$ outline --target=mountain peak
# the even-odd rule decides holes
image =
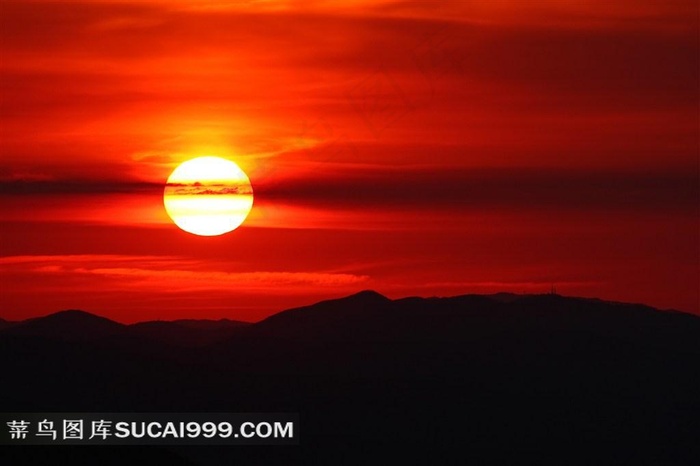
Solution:
[[[376,302],[384,302],[391,301],[390,299],[374,290],[364,290],[354,294],[340,299],[343,300],[356,300]]]
[[[99,337],[114,334],[121,331],[125,326],[109,319],[79,310],[64,310],[42,317],[36,318],[21,322],[7,329],[13,333],[29,335],[60,335],[67,336],[74,335],[94,337]]]
[[[309,326],[310,328],[303,331],[297,330],[295,334],[300,334],[313,328],[330,325],[344,328],[351,321],[356,321],[368,322],[376,311],[387,308],[394,301],[373,290],[364,290],[349,296],[323,301],[307,306],[286,310],[271,316],[255,325],[257,329],[270,327],[279,325],[283,327],[290,325],[296,325]]]
[[[63,310],[50,314],[44,317],[63,317],[76,318],[89,317],[87,318],[93,317],[102,318],[98,316],[82,310],[76,309],[66,309],[68,310]]]
[[[45,321],[78,323],[79,322],[101,322],[109,325],[110,324],[117,326],[123,325],[111,320],[82,310],[71,309],[56,312],[34,320],[35,321],[40,319]]]

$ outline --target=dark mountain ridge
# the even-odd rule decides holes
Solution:
[[[0,366],[7,381],[0,390],[0,410],[7,412],[36,411],[257,412],[293,411],[301,414],[303,445],[293,450],[217,449],[222,464],[388,464],[412,448],[409,463],[438,464],[653,464],[675,465],[692,464],[698,452],[700,405],[700,317],[638,305],[552,295],[468,295],[446,298],[408,298],[393,300],[367,290],[348,297],[284,311],[253,325],[240,325],[230,322],[149,322],[127,326],[75,311],[34,319],[0,330]],[[182,449],[188,457],[197,458],[201,450]],[[109,336],[90,341],[80,335],[92,334]]]
[[[308,346],[320,346],[342,342],[353,344],[365,344],[369,342],[455,342],[493,338],[527,339],[534,336],[547,339],[605,337],[634,342],[647,346],[663,346],[691,352],[697,351],[697,340],[700,329],[700,317],[676,311],[660,311],[645,305],[604,301],[596,299],[568,297],[553,294],[533,295],[465,295],[443,298],[410,297],[392,300],[374,291],[367,290],[344,298],[329,300],[280,312],[254,324],[226,319],[216,320],[183,319],[172,321],[148,321],[125,325],[82,311],[70,310],[0,326],[0,336],[27,336],[85,341],[116,341],[120,340],[154,342],[177,346],[194,347],[217,346],[225,354],[228,346],[270,339]]]
[[[16,335],[52,337],[87,339],[99,338],[116,335],[124,331],[125,326],[112,320],[79,310],[65,310],[42,317],[34,318],[18,322],[4,331]]]
[[[488,295],[463,295],[452,297],[409,297],[392,300],[372,290],[366,290],[347,297],[323,301],[310,305],[282,311],[254,324],[248,322],[225,319],[214,320],[198,319],[158,320],[124,324],[81,310],[67,310],[23,321],[11,322],[0,318],[0,327],[14,327],[8,333],[30,335],[60,335],[65,331],[65,336],[80,335],[83,330],[99,334],[114,334],[130,332],[149,334],[168,328],[188,329],[196,331],[220,331],[224,329],[239,329],[247,327],[259,329],[281,329],[293,326],[296,330],[337,327],[341,330],[358,325],[371,327],[388,319],[401,318],[423,318],[432,320],[457,316],[464,317],[494,313],[494,317],[503,317],[504,310],[507,314],[518,313],[532,317],[569,319],[573,316],[597,320],[605,315],[610,323],[616,319],[656,319],[660,321],[683,320],[693,325],[700,317],[673,310],[659,310],[645,305],[608,301],[591,298],[566,297],[554,294],[526,295],[503,293]],[[638,326],[637,322],[629,321],[632,326]]]
[[[0,321],[0,335],[54,338],[65,340],[96,340],[140,337],[160,341],[164,343],[189,345],[212,343],[228,337],[233,334],[235,329],[242,329],[251,323],[226,319],[215,320],[193,319],[182,319],[171,321],[146,321],[128,325],[119,323],[103,317],[79,310],[65,310],[44,316],[17,322]]]

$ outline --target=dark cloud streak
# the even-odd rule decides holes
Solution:
[[[79,180],[60,180],[38,181],[10,180],[0,181],[0,195],[33,195],[38,196],[58,194],[83,194],[87,195],[92,194],[142,194],[158,192],[162,192],[164,188],[163,184],[145,182],[123,181]]]
[[[398,209],[415,207],[441,209],[470,208],[497,208],[535,210],[565,209],[580,210],[684,211],[689,212],[697,211],[700,188],[697,175],[685,172],[651,173],[580,171],[557,169],[457,169],[447,170],[427,169],[405,170],[383,170],[379,169],[325,177],[316,176],[299,179],[293,179],[256,187],[256,196],[262,200],[293,202],[337,208],[367,208],[392,206]]]
[[[331,208],[335,210],[384,208],[389,207],[398,209],[431,208],[436,210],[465,208],[488,209],[558,210],[568,209],[576,211],[597,210],[661,211],[693,213],[697,211],[700,194],[700,184],[694,173],[670,171],[666,173],[578,171],[558,169],[397,169],[375,168],[350,171],[345,174],[322,172],[297,178],[264,181],[254,187],[256,200],[262,202],[293,204]],[[58,181],[10,181],[0,182],[0,195],[33,195],[37,196],[65,194],[89,195],[94,194],[161,194],[165,186],[161,183],[70,180]]]

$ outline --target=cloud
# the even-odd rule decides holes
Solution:
[[[230,272],[175,270],[154,270],[138,268],[76,268],[73,272],[91,274],[119,279],[137,279],[132,284],[137,287],[161,289],[161,285],[170,292],[179,292],[209,290],[225,290],[229,291],[240,290],[266,290],[293,287],[341,287],[358,285],[368,280],[369,276],[348,274],[304,272]]]
[[[30,274],[36,278],[44,274],[56,274],[65,279],[81,279],[100,283],[100,288],[150,291],[158,293],[178,293],[207,291],[228,292],[243,291],[292,292],[296,290],[353,287],[367,281],[369,276],[346,273],[320,272],[249,271],[228,271],[215,269],[219,264],[178,257],[166,256],[90,255],[58,255],[54,256],[13,256],[0,258],[0,272],[6,276],[17,274]]]
[[[0,179],[0,194],[13,195],[87,194],[112,194],[127,193],[131,194],[148,193],[162,193],[164,188],[163,184],[125,180],[76,179],[63,179],[29,178],[20,178]]]
[[[243,227],[272,228],[405,231],[412,230],[468,228],[471,218],[488,213],[506,218],[516,212],[524,216],[561,215],[579,218],[584,226],[592,216],[610,215],[695,215],[700,191],[695,170],[674,169],[663,171],[629,170],[607,171],[539,168],[471,168],[395,167],[328,163],[326,167],[292,174],[285,178],[255,181],[255,204]],[[0,216],[0,221],[11,222],[75,223],[87,225],[118,225],[142,228],[174,228],[163,207],[163,186],[156,184],[58,182],[54,183],[0,182],[0,193],[5,194],[5,207]]]
[[[567,166],[583,159],[599,166],[614,163],[656,165],[697,159],[698,52],[696,28],[686,15],[696,7],[686,2],[538,2],[532,9],[519,0],[500,2],[443,2],[383,1],[312,2],[302,8],[297,2],[207,2],[207,9],[188,9],[189,2],[4,2],[0,26],[0,90],[0,137],[3,142],[3,172],[40,173],[55,179],[101,180],[114,174],[134,180],[164,180],[175,163],[209,145],[247,161],[261,176],[277,171],[277,162],[295,159],[311,162],[355,158],[389,164],[408,156],[444,166],[468,159],[474,164]],[[52,186],[47,190],[101,189]]]
[[[262,201],[283,200],[287,202],[336,208],[391,207],[398,209],[499,209],[529,211],[584,211],[588,210],[679,211],[695,211],[699,192],[696,173],[674,171],[652,173],[629,171],[598,171],[594,170],[538,169],[488,169],[376,168],[326,173],[324,177],[309,175],[305,178],[283,180],[268,186],[261,186],[255,191]]]
[[[179,264],[191,264],[190,260],[180,258],[173,256],[133,255],[92,254],[91,254],[76,254],[72,255],[21,255],[0,257],[0,266],[48,264],[46,263],[62,265],[90,262],[137,263],[145,264],[168,263],[172,265]]]

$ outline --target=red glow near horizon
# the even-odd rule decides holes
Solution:
[[[391,297],[500,292],[546,293],[553,282],[561,293],[633,302],[700,313],[698,213],[698,19],[696,2],[565,2],[557,1],[451,2],[369,1],[318,2],[302,7],[283,0],[260,3],[158,1],[74,2],[2,0],[0,23],[0,195],[0,317],[15,320],[75,307],[124,322],[161,318],[223,318],[256,320],[286,308],[372,288]],[[253,209],[241,228],[220,237],[194,237],[175,228],[162,208],[165,179],[183,160],[212,154],[235,161],[249,177],[256,195]]]

